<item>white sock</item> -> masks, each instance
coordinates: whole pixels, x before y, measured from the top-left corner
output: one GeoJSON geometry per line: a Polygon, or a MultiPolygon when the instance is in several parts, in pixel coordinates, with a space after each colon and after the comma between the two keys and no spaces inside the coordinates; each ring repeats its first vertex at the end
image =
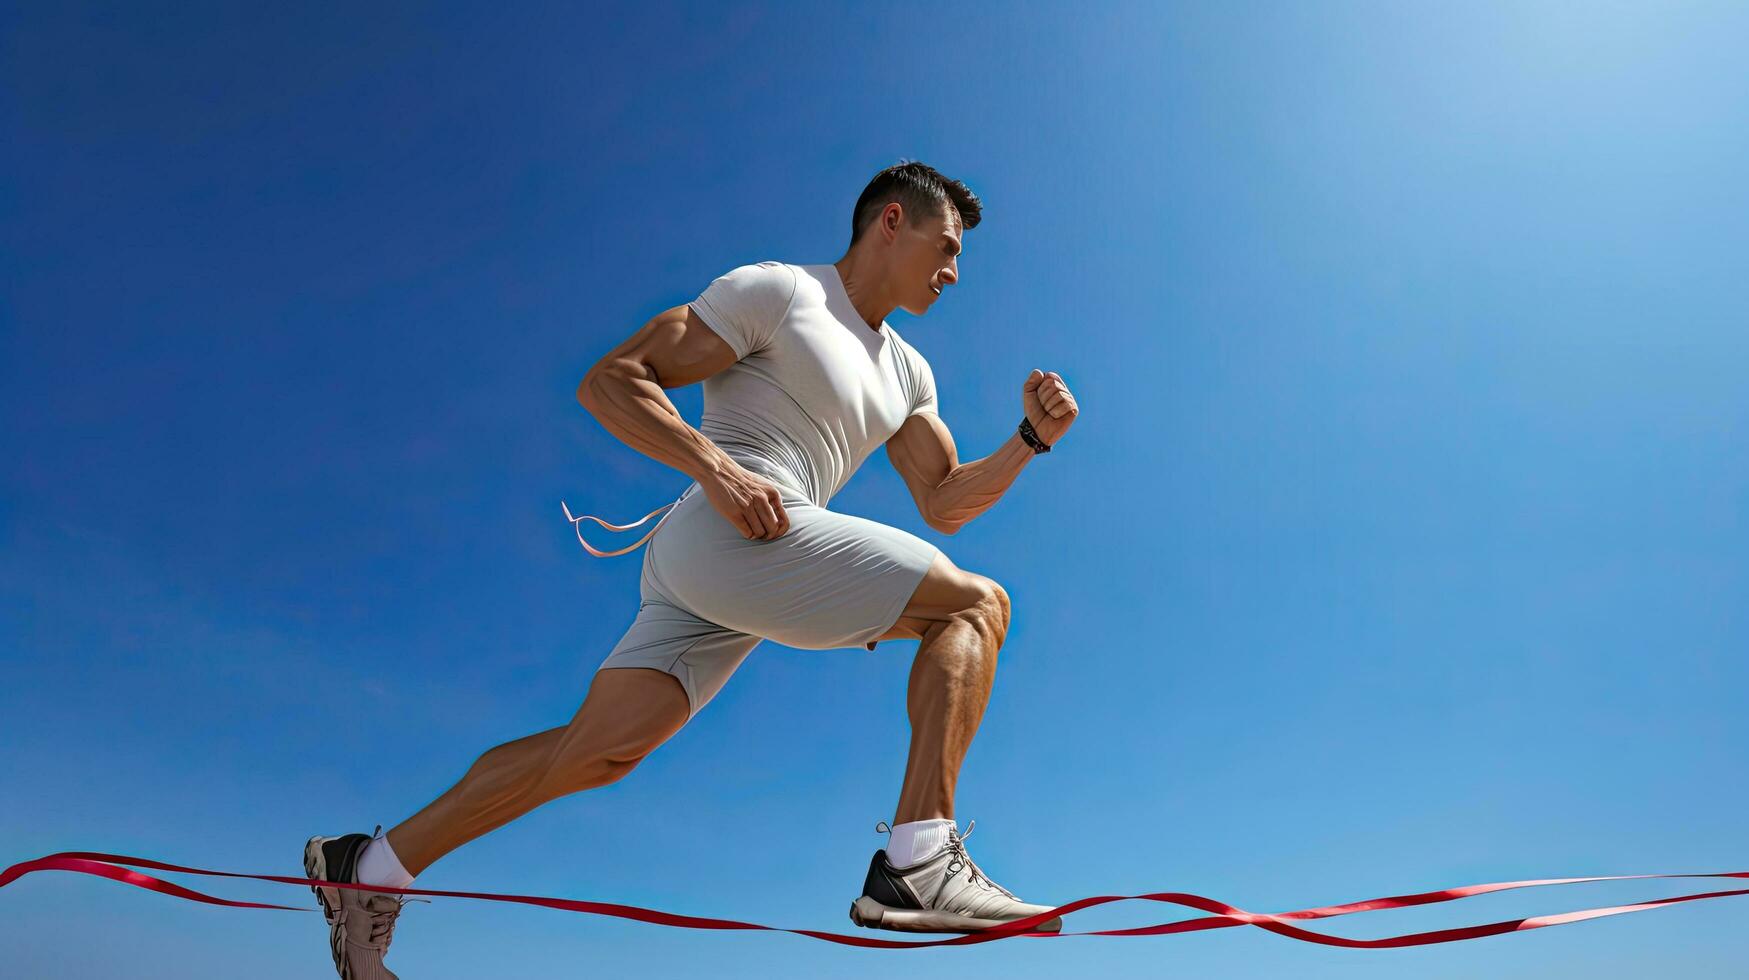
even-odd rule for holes
{"type": "Polygon", "coordinates": [[[943,818],[904,823],[894,826],[887,850],[889,862],[897,869],[915,865],[932,857],[947,845],[949,829],[958,830],[955,821],[950,818],[943,818]]]}
{"type": "Polygon", "coordinates": [[[357,868],[357,883],[403,888],[409,888],[415,877],[405,870],[385,835],[374,839],[368,844],[360,857],[357,868]]]}

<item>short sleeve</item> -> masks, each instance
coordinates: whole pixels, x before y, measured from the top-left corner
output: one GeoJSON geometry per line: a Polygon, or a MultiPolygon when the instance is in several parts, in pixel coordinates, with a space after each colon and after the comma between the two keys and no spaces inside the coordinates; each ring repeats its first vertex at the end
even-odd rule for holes
{"type": "Polygon", "coordinates": [[[733,348],[738,360],[755,353],[768,346],[787,313],[797,287],[796,272],[784,262],[764,261],[738,267],[712,281],[698,298],[689,304],[704,322],[733,348]]]}
{"type": "Polygon", "coordinates": [[[912,361],[916,369],[914,373],[917,387],[909,415],[929,413],[939,416],[935,383],[932,371],[927,361],[919,354],[914,354],[912,361]]]}

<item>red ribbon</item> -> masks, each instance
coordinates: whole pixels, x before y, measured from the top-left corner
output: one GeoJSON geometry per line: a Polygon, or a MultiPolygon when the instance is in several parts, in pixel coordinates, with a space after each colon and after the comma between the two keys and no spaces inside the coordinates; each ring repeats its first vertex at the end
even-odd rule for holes
{"type": "Polygon", "coordinates": [[[1389,948],[1453,942],[1652,909],[1685,902],[1749,894],[1749,888],[1684,895],[1637,903],[1368,940],[1332,936],[1295,927],[1287,921],[1320,919],[1360,912],[1435,904],[1494,892],[1545,885],[1658,878],[1749,878],[1749,872],[1612,876],[1531,880],[1481,884],[1276,914],[1252,913],[1206,897],[1179,892],[1087,898],[989,930],[936,941],[906,942],[802,929],[786,929],[723,919],[680,915],[625,905],[534,896],[418,889],[321,881],[295,877],[214,871],[126,856],[91,852],[62,852],[13,865],[0,875],[0,888],[35,871],[56,870],[95,875],[187,900],[230,907],[314,911],[318,910],[218,898],[130,870],[122,865],[198,875],[253,879],[294,885],[350,888],[404,895],[444,897],[527,904],[575,912],[613,916],[681,928],[783,931],[845,945],[879,948],[911,948],[982,943],[1018,936],[1036,937],[1161,935],[1251,925],[1301,941],[1352,948],[1389,948]],[[1074,933],[1045,933],[1030,928],[1052,917],[1128,899],[1166,902],[1216,914],[1207,917],[1136,928],[1074,933]]]}

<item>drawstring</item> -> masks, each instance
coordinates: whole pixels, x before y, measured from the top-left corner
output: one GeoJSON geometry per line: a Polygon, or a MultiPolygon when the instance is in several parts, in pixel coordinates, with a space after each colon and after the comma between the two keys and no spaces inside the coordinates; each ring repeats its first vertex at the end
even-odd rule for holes
{"type": "Polygon", "coordinates": [[[620,555],[636,549],[653,537],[679,502],[687,495],[684,491],[680,498],[653,511],[642,519],[632,524],[624,525],[612,524],[592,515],[574,515],[570,512],[567,504],[562,500],[561,505],[567,519],[572,525],[579,541],[590,554],[597,557],[610,557],[620,555]],[[607,529],[615,531],[629,530],[637,527],[665,509],[669,512],[643,537],[633,544],[617,551],[605,552],[593,548],[581,535],[580,522],[585,519],[592,520],[607,529]]]}

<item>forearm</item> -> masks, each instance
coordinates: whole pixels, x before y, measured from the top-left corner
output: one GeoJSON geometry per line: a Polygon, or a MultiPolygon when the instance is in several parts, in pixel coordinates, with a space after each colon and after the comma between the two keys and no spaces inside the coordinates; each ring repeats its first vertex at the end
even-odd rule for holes
{"type": "Polygon", "coordinates": [[[579,401],[608,431],[639,452],[672,467],[701,482],[705,477],[736,465],[730,457],[694,427],[688,425],[655,380],[612,371],[598,371],[585,380],[578,393],[579,401]]]}
{"type": "Polygon", "coordinates": [[[958,465],[935,490],[932,499],[935,521],[953,531],[981,514],[999,500],[1035,453],[1016,432],[995,452],[981,459],[958,465]]]}

